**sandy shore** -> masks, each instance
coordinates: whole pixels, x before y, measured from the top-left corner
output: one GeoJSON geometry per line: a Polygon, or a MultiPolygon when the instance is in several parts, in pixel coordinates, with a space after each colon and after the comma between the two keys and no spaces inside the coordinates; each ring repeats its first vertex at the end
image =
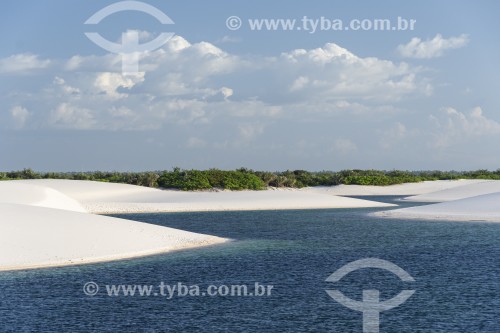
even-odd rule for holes
{"type": "MultiPolygon", "coordinates": [[[[101,262],[142,256],[227,242],[227,239],[122,219],[96,215],[89,213],[80,200],[78,194],[73,197],[44,184],[44,181],[0,181],[0,271],[59,266],[101,262]]],[[[66,184],[68,192],[80,193],[83,197],[96,198],[112,194],[116,196],[134,193],[148,192],[147,189],[136,187],[115,188],[104,183],[96,186],[75,182],[66,184]],[[94,192],[80,190],[79,185],[90,187],[94,192]]]]}
{"type": "Polygon", "coordinates": [[[315,193],[308,191],[284,190],[230,192],[186,192],[161,190],[129,185],[82,181],[57,180],[0,181],[0,270],[8,270],[71,265],[106,261],[137,257],[152,254],[222,243],[228,241],[227,239],[122,219],[96,215],[95,213],[123,213],[201,211],[279,209],[347,208],[370,207],[388,207],[393,205],[378,202],[335,196],[328,193],[315,193]]]}
{"type": "Polygon", "coordinates": [[[462,199],[440,203],[414,207],[374,213],[377,216],[392,218],[413,219],[448,220],[457,221],[477,221],[500,222],[500,193],[493,193],[462,199]]]}
{"type": "Polygon", "coordinates": [[[243,210],[263,210],[380,207],[390,207],[395,205],[340,196],[373,195],[413,195],[405,200],[430,202],[435,201],[445,201],[437,204],[379,212],[377,216],[400,218],[443,219],[462,221],[500,221],[500,181],[467,180],[426,182],[383,187],[369,186],[341,186],[294,189],[271,189],[266,191],[216,192],[187,192],[155,189],[129,185],[84,181],[57,180],[0,181],[0,270],[7,270],[70,265],[114,260],[222,243],[227,239],[117,218],[112,218],[93,214],[118,213],[166,212],[243,210]]]}
{"type": "Polygon", "coordinates": [[[486,182],[486,180],[439,180],[435,181],[426,181],[418,183],[409,183],[386,186],[374,186],[352,185],[343,185],[326,187],[322,186],[304,189],[306,190],[321,193],[326,193],[343,196],[408,196],[423,195],[449,189],[453,189],[459,187],[486,182]]]}
{"type": "Polygon", "coordinates": [[[419,202],[440,202],[438,203],[375,213],[375,215],[384,217],[410,219],[427,219],[442,220],[465,221],[481,221],[500,222],[500,181],[484,181],[476,183],[472,183],[447,189],[405,198],[404,200],[419,202]]]}
{"type": "Polygon", "coordinates": [[[0,270],[8,270],[60,266],[108,261],[129,258],[226,242],[226,239],[128,220],[50,208],[13,204],[6,204],[0,203],[0,270]]]}
{"type": "Polygon", "coordinates": [[[382,207],[389,207],[394,205],[372,201],[338,196],[328,192],[319,192],[306,190],[280,189],[261,191],[222,191],[218,192],[212,191],[189,192],[170,190],[162,190],[123,184],[117,184],[86,181],[54,180],[31,180],[18,182],[51,188],[77,201],[91,213],[105,214],[114,213],[168,212],[218,211],[243,210],[269,210],[302,209],[351,208],[382,207]]]}
{"type": "Polygon", "coordinates": [[[481,182],[463,184],[459,186],[455,187],[418,195],[408,197],[403,200],[418,202],[441,202],[457,200],[482,195],[495,193],[500,192],[500,181],[494,180],[492,181],[479,181],[481,182]]]}

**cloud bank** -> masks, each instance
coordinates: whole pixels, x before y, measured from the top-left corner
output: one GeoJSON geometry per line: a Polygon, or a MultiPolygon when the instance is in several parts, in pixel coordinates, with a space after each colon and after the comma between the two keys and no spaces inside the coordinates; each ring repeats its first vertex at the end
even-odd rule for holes
{"type": "MultiPolygon", "coordinates": [[[[36,88],[31,91],[24,91],[22,85],[15,87],[15,105],[33,111],[34,117],[21,117],[19,112],[11,117],[18,117],[17,126],[63,128],[83,130],[148,130],[152,128],[160,128],[167,123],[210,123],[221,117],[233,118],[237,129],[243,127],[242,118],[260,117],[259,122],[262,118],[297,117],[309,113],[321,114],[344,113],[358,114],[372,110],[390,109],[389,104],[410,95],[430,95],[433,88],[428,79],[421,75],[421,69],[403,62],[398,63],[373,57],[360,57],[334,43],[328,43],[317,49],[297,49],[271,57],[245,57],[233,55],[208,42],[191,43],[179,36],[174,36],[162,49],[141,55],[140,68],[143,72],[136,75],[121,75],[121,59],[119,55],[87,56],[76,55],[66,60],[41,60],[38,56],[22,54],[0,59],[0,69],[12,75],[23,74],[36,69],[39,75],[36,88]]],[[[242,137],[247,138],[252,131],[240,130],[242,137]]]]}

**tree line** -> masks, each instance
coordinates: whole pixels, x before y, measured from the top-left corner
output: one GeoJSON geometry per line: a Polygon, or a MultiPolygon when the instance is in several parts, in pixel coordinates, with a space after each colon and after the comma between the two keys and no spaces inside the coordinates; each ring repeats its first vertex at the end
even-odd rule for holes
{"type": "Polygon", "coordinates": [[[82,180],[121,183],[157,188],[166,188],[183,190],[187,191],[215,189],[240,190],[262,190],[269,187],[288,188],[299,188],[311,186],[354,185],[372,185],[383,186],[432,180],[475,179],[483,179],[500,180],[500,169],[493,171],[486,170],[466,171],[409,171],[393,170],[389,171],[377,170],[352,170],[312,172],[303,170],[285,171],[279,172],[257,171],[244,168],[229,171],[216,169],[200,170],[184,170],[177,167],[170,171],[132,172],[37,172],[30,169],[25,169],[20,171],[0,172],[0,180],[41,179],[59,179],[82,180]]]}

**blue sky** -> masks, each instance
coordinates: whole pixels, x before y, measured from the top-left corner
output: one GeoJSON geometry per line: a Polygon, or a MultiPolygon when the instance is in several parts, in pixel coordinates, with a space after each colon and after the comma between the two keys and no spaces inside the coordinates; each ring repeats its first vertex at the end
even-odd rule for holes
{"type": "Polygon", "coordinates": [[[155,170],[173,168],[230,168],[336,170],[349,168],[406,169],[496,169],[500,167],[499,61],[500,55],[498,11],[500,7],[497,1],[303,1],[144,1],[168,15],[176,24],[164,25],[145,13],[128,11],[113,14],[94,26],[83,24],[95,12],[118,1],[73,0],[21,1],[5,0],[0,14],[0,170],[28,168],[62,171],[111,170],[155,170]],[[252,31],[247,21],[254,19],[300,19],[340,19],[346,24],[354,19],[416,19],[414,31],[252,31]],[[110,41],[119,42],[125,31],[137,32],[144,44],[165,31],[176,33],[161,49],[140,54],[139,73],[128,75],[121,73],[121,56],[102,49],[87,38],[84,32],[97,32],[110,41]],[[226,28],[226,19],[233,15],[241,17],[243,25],[238,31],[226,28]]]}

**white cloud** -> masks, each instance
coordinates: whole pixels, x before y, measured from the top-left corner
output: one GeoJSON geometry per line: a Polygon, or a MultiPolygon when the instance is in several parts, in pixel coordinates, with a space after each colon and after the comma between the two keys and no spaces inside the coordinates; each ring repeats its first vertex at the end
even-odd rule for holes
{"type": "Polygon", "coordinates": [[[286,78],[289,91],[294,93],[301,92],[301,98],[316,100],[338,98],[342,99],[351,98],[371,99],[380,101],[389,100],[396,100],[410,93],[422,93],[427,94],[429,90],[429,83],[419,77],[420,68],[414,68],[405,63],[396,64],[390,61],[371,57],[362,58],[333,43],[327,43],[323,47],[310,50],[298,49],[287,53],[283,53],[270,70],[274,77],[281,77],[286,78]],[[278,74],[274,68],[278,69],[278,74]]]}
{"type": "Polygon", "coordinates": [[[114,99],[126,97],[129,96],[125,93],[118,92],[118,88],[123,88],[130,89],[136,85],[136,84],[144,81],[144,73],[138,73],[134,75],[129,74],[125,75],[117,73],[104,72],[97,75],[96,79],[94,84],[99,90],[104,92],[110,97],[114,99]]]}
{"type": "Polygon", "coordinates": [[[496,135],[500,135],[500,123],[494,120],[488,118],[483,115],[483,111],[480,107],[476,107],[468,114],[462,113],[451,107],[447,107],[442,109],[439,115],[435,116],[431,114],[430,119],[434,126],[433,145],[438,148],[445,148],[468,139],[476,137],[496,135]]]}
{"type": "Polygon", "coordinates": [[[416,37],[411,39],[410,43],[399,45],[397,49],[400,55],[404,57],[411,58],[426,59],[439,57],[443,55],[446,50],[457,49],[465,46],[469,43],[469,38],[467,35],[463,34],[457,37],[443,38],[441,34],[437,34],[433,39],[429,39],[425,41],[416,37]]]}
{"type": "Polygon", "coordinates": [[[67,84],[66,83],[64,79],[57,76],[54,79],[53,83],[56,85],[60,86],[64,92],[65,93],[71,95],[76,95],[80,94],[80,89],[73,87],[67,84]]]}
{"type": "Polygon", "coordinates": [[[56,109],[52,111],[50,117],[49,121],[51,125],[58,127],[64,128],[83,129],[89,129],[93,128],[96,123],[94,116],[90,110],[73,106],[67,103],[61,103],[56,109]]]}
{"type": "Polygon", "coordinates": [[[309,83],[309,81],[308,77],[304,76],[300,76],[293,82],[290,88],[291,93],[292,92],[296,91],[301,90],[309,83]]]}
{"type": "MultiPolygon", "coordinates": [[[[233,55],[207,42],[191,43],[179,36],[174,36],[162,48],[144,55],[140,62],[140,69],[145,71],[135,75],[121,75],[121,59],[119,55],[107,54],[103,56],[74,56],[65,61],[57,61],[52,68],[51,82],[47,82],[37,91],[25,92],[29,99],[38,101],[34,109],[29,105],[31,111],[35,112],[40,126],[62,126],[76,128],[121,130],[161,128],[170,124],[214,124],[222,120],[234,119],[233,128],[242,122],[235,118],[247,118],[245,124],[264,125],[278,118],[299,119],[309,112],[311,118],[349,114],[355,116],[373,113],[393,113],[397,111],[387,103],[409,96],[427,95],[431,89],[428,81],[421,76],[421,68],[372,57],[362,58],[333,43],[326,44],[322,47],[309,50],[298,49],[272,57],[245,57],[233,55]],[[51,122],[41,121],[50,118],[51,122]],[[71,125],[72,118],[76,124],[71,125]]],[[[259,134],[259,130],[245,126],[239,129],[242,138],[250,138],[259,134]]]]}
{"type": "Polygon", "coordinates": [[[166,49],[171,52],[178,52],[188,48],[192,46],[192,44],[187,41],[187,40],[180,36],[176,35],[171,38],[166,44],[166,46],[162,49],[166,49]]]}
{"type": "Polygon", "coordinates": [[[91,55],[87,56],[75,55],[73,56],[63,63],[61,70],[72,72],[120,72],[122,63],[121,64],[122,57],[118,54],[108,53],[102,56],[91,55]]]}
{"type": "Polygon", "coordinates": [[[36,55],[31,54],[27,53],[17,54],[6,58],[0,59],[0,73],[28,73],[32,71],[45,68],[49,66],[51,62],[47,59],[43,60],[36,55]]]}
{"type": "Polygon", "coordinates": [[[30,112],[25,108],[21,106],[14,106],[14,107],[10,109],[10,114],[15,127],[19,129],[24,127],[26,122],[30,116],[30,112]]]}
{"type": "Polygon", "coordinates": [[[300,49],[293,50],[292,52],[287,53],[283,53],[282,56],[292,62],[298,63],[301,58],[306,58],[313,62],[322,63],[329,63],[336,59],[341,59],[351,61],[355,61],[359,58],[354,55],[346,49],[341,47],[336,44],[332,43],[328,43],[323,47],[310,50],[300,49]]]}
{"type": "Polygon", "coordinates": [[[139,42],[146,42],[151,40],[155,37],[152,33],[148,31],[130,29],[121,35],[119,43],[123,45],[127,43],[128,42],[135,42],[137,37],[139,42]]]}
{"type": "Polygon", "coordinates": [[[233,89],[225,87],[223,87],[220,89],[222,96],[223,94],[224,100],[229,100],[227,99],[233,95],[233,89]]]}

